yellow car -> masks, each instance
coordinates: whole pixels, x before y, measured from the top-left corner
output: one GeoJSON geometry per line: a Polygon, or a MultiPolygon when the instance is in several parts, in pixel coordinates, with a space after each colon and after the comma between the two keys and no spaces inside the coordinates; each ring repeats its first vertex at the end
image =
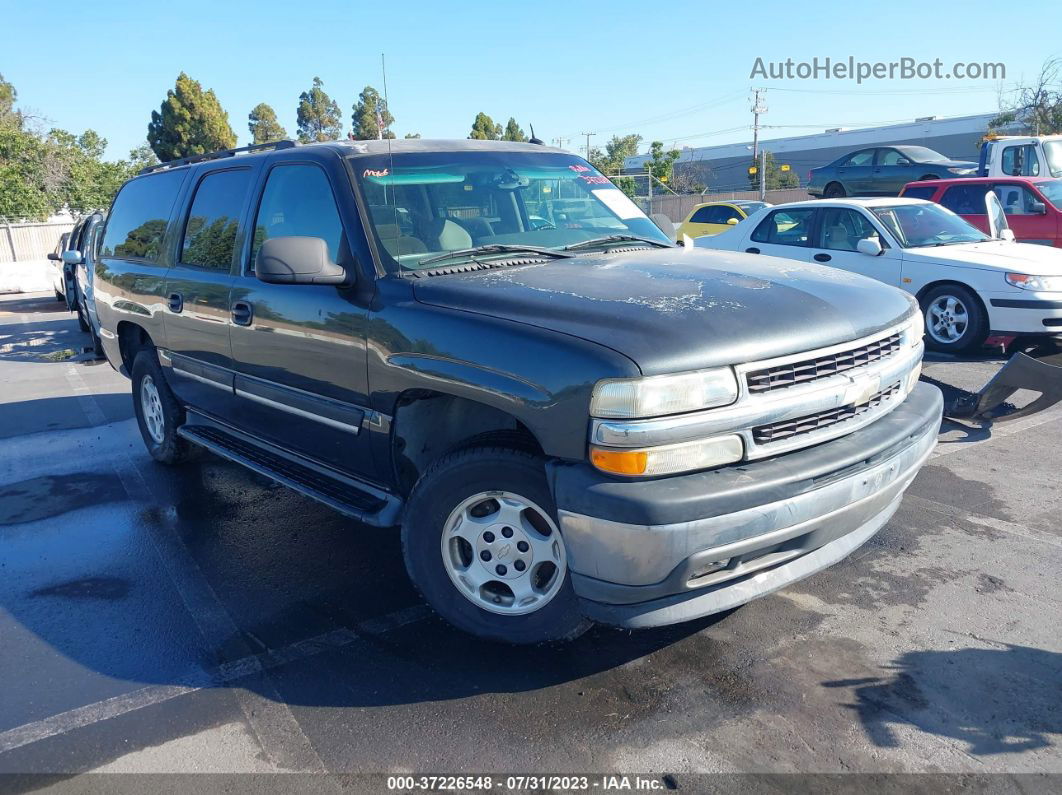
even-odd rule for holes
{"type": "Polygon", "coordinates": [[[694,238],[715,235],[730,228],[760,209],[769,205],[765,202],[750,200],[734,200],[727,202],[716,201],[696,205],[677,230],[677,238],[681,240],[684,235],[694,238]]]}

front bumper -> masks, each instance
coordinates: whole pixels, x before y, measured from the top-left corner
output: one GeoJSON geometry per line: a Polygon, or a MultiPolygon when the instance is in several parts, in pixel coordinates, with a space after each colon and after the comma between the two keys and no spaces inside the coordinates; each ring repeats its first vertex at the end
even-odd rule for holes
{"type": "Polygon", "coordinates": [[[1003,293],[986,293],[987,298],[990,326],[993,333],[1002,334],[1008,332],[1025,335],[1034,334],[1042,334],[1055,335],[1062,334],[1062,295],[1056,292],[1044,293],[1029,291],[1012,291],[1003,293]]]}
{"type": "Polygon", "coordinates": [[[935,387],[920,383],[902,404],[872,424],[839,439],[769,460],[688,475],[644,481],[616,481],[585,466],[555,466],[551,475],[573,583],[587,615],[599,621],[633,628],[674,623],[726,610],[786,586],[842,559],[880,529],[897,509],[903,493],[934,448],[942,412],[942,396],[935,387]]]}

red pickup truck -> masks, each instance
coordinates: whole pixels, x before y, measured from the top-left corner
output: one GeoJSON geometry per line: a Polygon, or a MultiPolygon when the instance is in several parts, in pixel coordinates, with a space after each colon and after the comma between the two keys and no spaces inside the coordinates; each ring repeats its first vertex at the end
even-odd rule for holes
{"type": "Polygon", "coordinates": [[[899,194],[904,197],[931,200],[951,210],[984,232],[989,232],[984,199],[985,193],[991,190],[996,193],[1005,211],[1008,223],[1019,242],[1032,243],[1062,247],[1062,179],[1027,177],[976,177],[919,181],[907,184],[899,194]]]}

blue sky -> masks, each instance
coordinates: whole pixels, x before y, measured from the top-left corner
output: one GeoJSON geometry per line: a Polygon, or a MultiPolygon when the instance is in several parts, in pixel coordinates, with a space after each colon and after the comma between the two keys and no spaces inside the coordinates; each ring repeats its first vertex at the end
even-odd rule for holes
{"type": "Polygon", "coordinates": [[[269,102],[293,135],[297,98],[317,74],[342,108],[347,129],[357,93],[368,83],[381,89],[380,54],[386,52],[390,101],[397,135],[418,131],[425,137],[466,137],[476,112],[484,111],[503,123],[511,115],[549,141],[561,135],[582,148],[581,131],[594,130],[598,146],[612,134],[641,133],[646,139],[695,146],[748,140],[750,87],[768,86],[765,137],[812,133],[831,126],[859,126],[931,115],[961,115],[997,109],[998,80],[871,80],[860,86],[848,81],[749,79],[757,55],[767,60],[824,58],[893,61],[905,56],[927,61],[1004,62],[1008,84],[1034,75],[1047,58],[1062,53],[1056,34],[1057,0],[1025,0],[1019,18],[1043,23],[1017,25],[1002,5],[998,21],[967,2],[801,3],[762,1],[751,4],[694,2],[533,2],[333,2],[158,2],[123,0],[46,4],[4,0],[5,31],[0,72],[18,88],[20,106],[73,133],[92,127],[108,139],[110,157],[121,157],[144,140],[149,119],[182,69],[216,92],[242,144],[248,140],[246,115],[257,102],[269,102]]]}

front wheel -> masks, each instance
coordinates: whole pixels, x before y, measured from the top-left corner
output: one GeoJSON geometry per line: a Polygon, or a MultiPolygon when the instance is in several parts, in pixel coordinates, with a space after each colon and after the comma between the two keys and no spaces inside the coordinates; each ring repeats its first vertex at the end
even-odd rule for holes
{"type": "Polygon", "coordinates": [[[196,447],[177,435],[177,430],[184,421],[186,414],[167,385],[155,349],[144,349],[136,354],[131,372],[134,409],[145,445],[154,459],[164,464],[178,464],[190,459],[196,451],[196,447]]]}
{"type": "Polygon", "coordinates": [[[987,314],[981,302],[971,290],[960,285],[941,285],[929,291],[922,299],[921,304],[925,321],[926,343],[931,350],[943,352],[964,353],[983,345],[988,331],[987,314]]]}
{"type": "Polygon", "coordinates": [[[409,576],[432,608],[453,625],[480,638],[516,644],[528,644],[574,639],[591,625],[581,613],[571,582],[565,546],[555,517],[556,513],[541,458],[525,451],[480,445],[448,454],[430,467],[417,483],[410,498],[402,528],[404,558],[409,576]]]}

